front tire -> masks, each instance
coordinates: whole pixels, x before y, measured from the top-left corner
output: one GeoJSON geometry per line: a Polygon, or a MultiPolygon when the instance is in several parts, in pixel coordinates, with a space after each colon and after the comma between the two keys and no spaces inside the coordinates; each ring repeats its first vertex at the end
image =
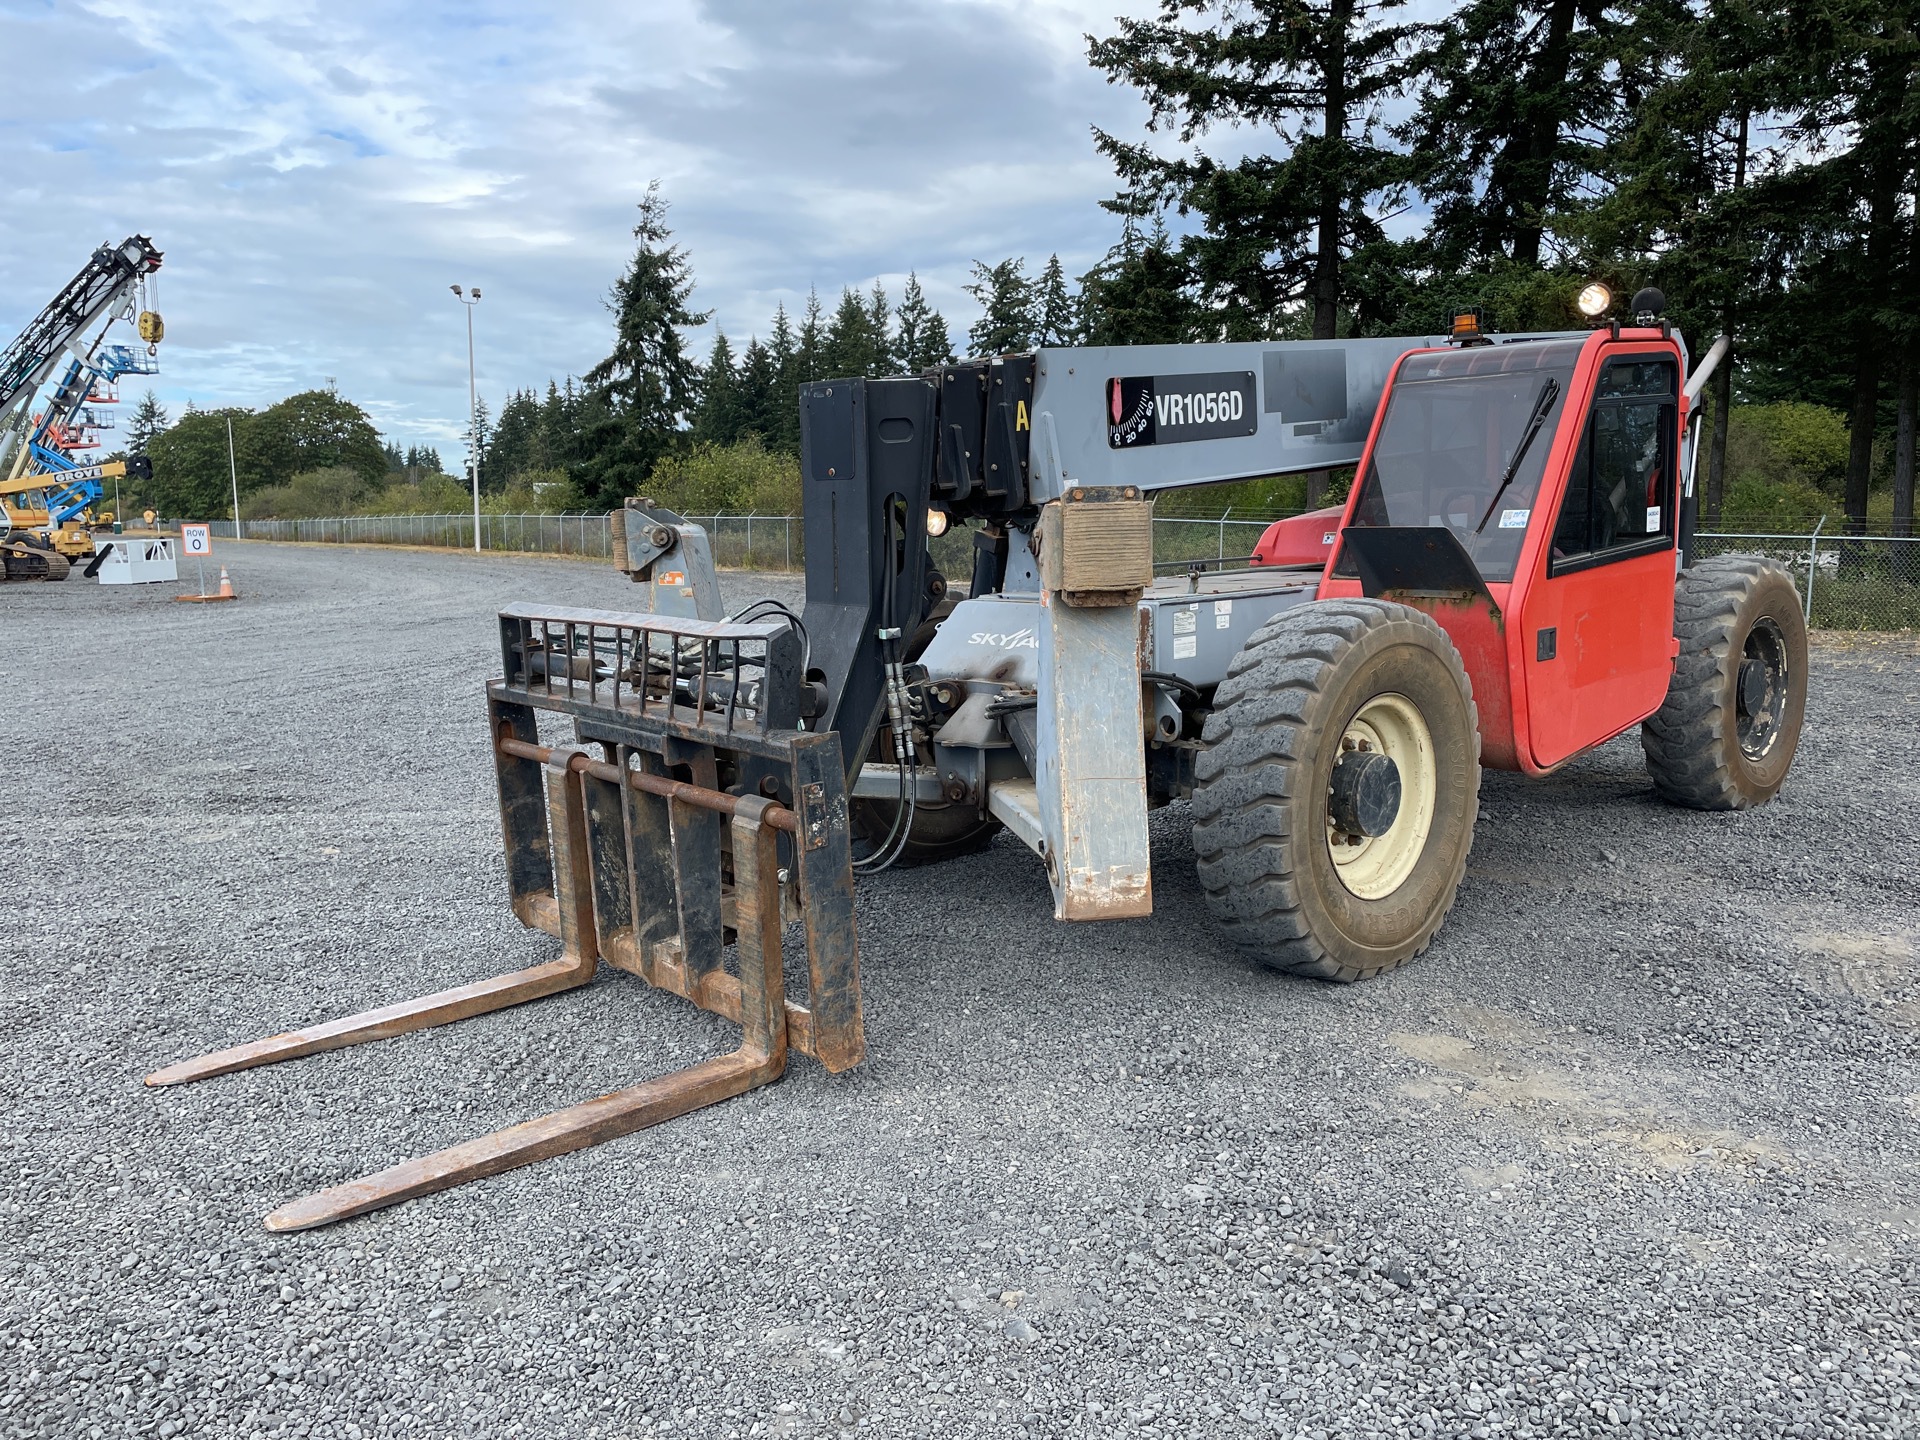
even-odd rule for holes
{"type": "Polygon", "coordinates": [[[1662,708],[1642,725],[1643,749],[1656,792],[1670,804],[1709,811],[1742,810],[1766,803],[1777,794],[1791,766],[1804,719],[1808,664],[1808,640],[1799,597],[1789,573],[1775,561],[1753,556],[1721,555],[1704,560],[1680,574],[1675,602],[1675,633],[1681,648],[1662,708]]]}
{"type": "Polygon", "coordinates": [[[1425,949],[1452,906],[1471,845],[1480,777],[1477,715],[1467,676],[1450,639],[1430,617],[1405,605],[1363,599],[1312,603],[1278,615],[1249,639],[1218,689],[1196,766],[1194,842],[1200,881],[1216,919],[1233,938],[1271,968],[1345,983],[1391,970],[1425,949]],[[1350,763],[1383,770],[1370,755],[1390,759],[1394,800],[1355,799],[1350,763]]]}

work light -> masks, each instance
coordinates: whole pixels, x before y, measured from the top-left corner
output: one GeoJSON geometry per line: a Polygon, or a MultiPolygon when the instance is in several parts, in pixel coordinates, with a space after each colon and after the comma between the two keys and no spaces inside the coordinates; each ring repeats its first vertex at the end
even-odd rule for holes
{"type": "Polygon", "coordinates": [[[1577,299],[1577,307],[1581,313],[1589,319],[1596,318],[1606,311],[1612,300],[1612,292],[1605,284],[1594,282],[1584,287],[1577,299]]]}

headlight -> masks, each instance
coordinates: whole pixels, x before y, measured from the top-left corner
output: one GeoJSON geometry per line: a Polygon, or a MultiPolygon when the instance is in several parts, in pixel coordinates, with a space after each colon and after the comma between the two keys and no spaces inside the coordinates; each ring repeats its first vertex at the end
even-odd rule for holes
{"type": "Polygon", "coordinates": [[[1576,304],[1580,312],[1589,319],[1596,318],[1605,312],[1610,305],[1613,297],[1610,288],[1600,282],[1593,282],[1584,287],[1577,299],[1576,304]]]}
{"type": "Polygon", "coordinates": [[[949,517],[946,511],[930,507],[927,513],[926,528],[929,538],[937,538],[945,534],[949,527],[949,517]]]}

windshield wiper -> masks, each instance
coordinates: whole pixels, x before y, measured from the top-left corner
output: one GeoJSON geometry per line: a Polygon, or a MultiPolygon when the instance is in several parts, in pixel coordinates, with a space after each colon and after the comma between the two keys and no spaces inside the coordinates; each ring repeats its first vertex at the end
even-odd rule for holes
{"type": "Polygon", "coordinates": [[[1550,375],[1545,381],[1538,395],[1526,428],[1519,440],[1485,514],[1475,529],[1476,536],[1483,532],[1505,492],[1512,482],[1532,443],[1535,439],[1560,392],[1559,382],[1550,375]]]}

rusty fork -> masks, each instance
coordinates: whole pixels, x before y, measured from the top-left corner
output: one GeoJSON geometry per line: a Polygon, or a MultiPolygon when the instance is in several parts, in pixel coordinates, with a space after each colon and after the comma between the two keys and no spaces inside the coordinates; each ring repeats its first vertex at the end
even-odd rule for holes
{"type": "Polygon", "coordinates": [[[552,838],[552,888],[548,893],[516,897],[523,921],[556,932],[564,945],[560,960],[178,1063],[145,1077],[149,1086],[170,1086],[426,1028],[500,1009],[589,983],[601,958],[600,929],[596,923],[593,819],[585,786],[594,781],[730,817],[733,884],[730,908],[739,965],[738,981],[717,970],[688,998],[739,1021],[741,1045],[730,1054],[521,1123],[284,1205],[265,1217],[269,1230],[309,1229],[629,1134],[775,1081],[786,1069],[790,1020],[802,1021],[802,1044],[811,1044],[810,1013],[785,1001],[778,835],[796,831],[795,814],[761,797],[738,797],[654,774],[611,766],[579,750],[548,749],[504,733],[495,740],[503,768],[512,760],[540,762],[547,772],[547,830],[552,838]]]}

